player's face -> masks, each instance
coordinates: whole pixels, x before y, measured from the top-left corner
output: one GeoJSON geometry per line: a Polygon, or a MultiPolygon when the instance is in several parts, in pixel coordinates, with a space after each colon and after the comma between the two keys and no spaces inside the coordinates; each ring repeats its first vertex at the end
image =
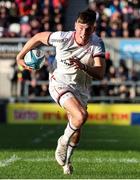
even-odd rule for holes
{"type": "Polygon", "coordinates": [[[75,34],[76,41],[78,44],[83,45],[87,44],[91,35],[94,31],[95,28],[94,25],[84,24],[77,22],[75,24],[76,36],[75,34]]]}

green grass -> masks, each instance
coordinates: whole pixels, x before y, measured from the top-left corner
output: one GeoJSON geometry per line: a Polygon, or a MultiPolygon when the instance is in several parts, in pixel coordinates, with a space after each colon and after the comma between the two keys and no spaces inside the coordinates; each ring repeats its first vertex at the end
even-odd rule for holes
{"type": "Polygon", "coordinates": [[[0,178],[3,179],[72,179],[93,179],[97,178],[100,179],[104,178],[109,179],[133,179],[140,178],[140,126],[114,126],[92,125],[85,125],[83,129],[80,143],[74,154],[73,159],[74,172],[71,176],[63,175],[62,169],[57,163],[54,158],[54,154],[58,137],[62,134],[64,129],[65,125],[6,125],[0,124],[0,178]]]}

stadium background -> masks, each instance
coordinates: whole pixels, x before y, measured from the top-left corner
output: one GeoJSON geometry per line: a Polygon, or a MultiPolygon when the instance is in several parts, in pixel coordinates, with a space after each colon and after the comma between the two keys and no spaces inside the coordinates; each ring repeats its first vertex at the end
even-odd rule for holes
{"type": "MultiPolygon", "coordinates": [[[[48,73],[54,60],[55,50],[51,47],[41,47],[46,49],[46,63],[40,71],[36,72],[30,73],[18,67],[15,61],[16,54],[18,53],[26,41],[32,36],[38,32],[47,30],[51,31],[60,30],[73,30],[74,17],[76,16],[77,12],[87,7],[89,7],[97,12],[97,34],[104,39],[106,50],[106,61],[107,65],[105,77],[103,81],[93,81],[90,91],[90,97],[89,102],[94,104],[89,104],[90,122],[117,124],[140,124],[140,110],[139,106],[140,100],[140,33],[140,27],[139,23],[140,19],[140,6],[139,1],[116,0],[112,1],[76,0],[77,1],[71,0],[67,1],[63,0],[41,0],[43,1],[31,0],[26,1],[18,0],[13,1],[0,1],[0,85],[0,94],[1,121],[11,122],[27,122],[31,120],[30,115],[35,113],[40,114],[45,107],[48,106],[43,113],[53,113],[48,103],[53,102],[48,92],[48,73]],[[34,105],[29,103],[44,103],[40,106],[36,104],[37,108],[34,109],[34,105]],[[26,114],[26,118],[21,118],[24,113],[26,114]],[[29,111],[27,104],[33,109],[29,111]],[[17,118],[17,112],[20,119],[17,118]],[[17,103],[21,103],[18,106],[17,103]]],[[[59,109],[56,104],[55,110],[63,114],[59,109]]],[[[40,121],[38,117],[33,121],[34,123],[40,121]]]]}
{"type": "Polygon", "coordinates": [[[54,60],[55,49],[51,47],[41,47],[46,49],[46,63],[40,71],[30,73],[18,67],[15,60],[17,54],[29,38],[38,32],[46,30],[54,31],[57,30],[74,30],[73,25],[77,12],[89,7],[97,12],[97,34],[102,37],[105,43],[106,51],[106,62],[107,66],[104,81],[93,81],[90,90],[89,104],[88,108],[89,114],[89,120],[83,128],[82,138],[77,151],[75,151],[73,161],[75,170],[73,175],[68,178],[89,179],[106,179],[136,179],[140,177],[140,157],[139,153],[140,149],[140,60],[140,4],[139,0],[109,0],[105,1],[99,0],[21,0],[0,0],[0,178],[5,179],[13,178],[14,179],[50,179],[66,179],[67,177],[63,175],[54,158],[54,153],[58,137],[62,134],[66,123],[66,114],[60,107],[54,104],[48,92],[48,73],[54,60]]]}
{"type": "Polygon", "coordinates": [[[140,60],[140,4],[139,0],[53,0],[0,0],[0,178],[5,179],[47,179],[70,179],[97,179],[130,179],[128,178],[136,179],[140,177],[140,157],[139,153],[140,149],[140,60]],[[57,164],[54,158],[54,153],[58,137],[62,134],[66,124],[66,114],[60,107],[54,104],[48,92],[48,72],[51,68],[55,53],[55,49],[51,47],[44,47],[47,61],[43,68],[39,71],[30,73],[17,66],[15,59],[17,54],[29,38],[40,31],[71,30],[75,29],[73,25],[77,12],[88,7],[97,11],[97,34],[102,37],[105,43],[106,51],[106,62],[107,66],[104,80],[100,81],[93,81],[90,90],[89,104],[88,108],[89,116],[88,120],[83,129],[81,141],[73,157],[74,174],[68,177],[64,176],[61,169],[57,164]]]}

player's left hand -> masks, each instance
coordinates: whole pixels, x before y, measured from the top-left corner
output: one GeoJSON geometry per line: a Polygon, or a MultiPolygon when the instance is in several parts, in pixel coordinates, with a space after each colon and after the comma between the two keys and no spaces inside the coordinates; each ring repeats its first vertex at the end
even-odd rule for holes
{"type": "Polygon", "coordinates": [[[25,64],[24,59],[17,59],[17,64],[21,66],[22,66],[22,68],[29,71],[33,71],[33,69],[25,64]]]}
{"type": "Polygon", "coordinates": [[[75,57],[74,57],[69,59],[71,64],[72,65],[76,68],[74,69],[78,69],[83,70],[85,67],[85,65],[79,61],[81,60],[75,57]]]}

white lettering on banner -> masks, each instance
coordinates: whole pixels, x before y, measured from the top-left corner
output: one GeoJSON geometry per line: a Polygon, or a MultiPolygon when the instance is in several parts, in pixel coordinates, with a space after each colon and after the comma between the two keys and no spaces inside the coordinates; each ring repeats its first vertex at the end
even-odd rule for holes
{"type": "Polygon", "coordinates": [[[140,44],[136,45],[133,45],[129,44],[128,45],[124,45],[123,50],[126,52],[136,53],[140,53],[140,44]]]}

